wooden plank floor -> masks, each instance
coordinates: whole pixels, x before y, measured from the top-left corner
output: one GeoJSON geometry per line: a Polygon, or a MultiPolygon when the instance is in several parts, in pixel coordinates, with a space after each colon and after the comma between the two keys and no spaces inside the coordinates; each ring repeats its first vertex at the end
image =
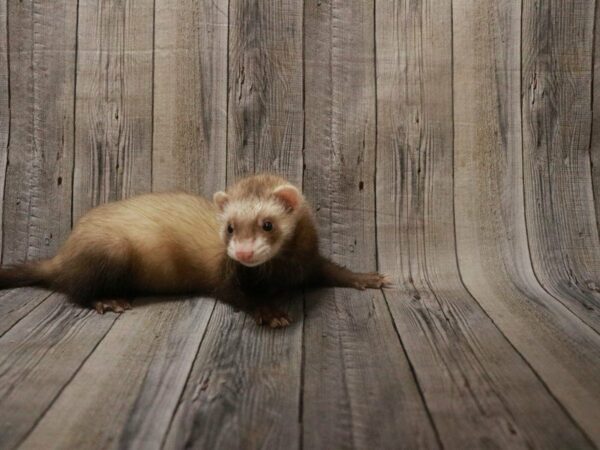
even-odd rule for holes
{"type": "Polygon", "coordinates": [[[64,296],[33,287],[0,291],[0,449],[184,449],[331,449],[600,448],[600,93],[600,7],[595,0],[281,0],[275,3],[246,0],[0,0],[0,244],[3,264],[52,255],[80,216],[97,204],[153,190],[183,189],[206,196],[247,174],[266,170],[280,173],[302,187],[315,209],[324,254],[357,270],[379,270],[392,276],[394,287],[380,292],[327,289],[295,293],[286,306],[295,322],[287,329],[261,329],[247,316],[209,298],[139,298],[125,315],[101,315],[66,304],[64,296]]]}

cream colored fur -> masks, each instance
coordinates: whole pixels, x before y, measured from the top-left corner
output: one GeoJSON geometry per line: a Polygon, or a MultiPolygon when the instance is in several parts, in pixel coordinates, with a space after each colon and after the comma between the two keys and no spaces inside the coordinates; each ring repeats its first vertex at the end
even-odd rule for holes
{"type": "Polygon", "coordinates": [[[218,281],[220,264],[225,248],[219,233],[220,226],[217,220],[217,212],[212,203],[198,196],[182,193],[154,193],[104,205],[89,212],[76,225],[72,233],[57,255],[48,264],[55,267],[74,257],[78,252],[89,250],[107,252],[117,258],[130,256],[132,251],[135,258],[135,286],[142,291],[177,292],[187,283],[189,284],[190,269],[196,270],[200,277],[195,282],[202,288],[211,288],[218,281]],[[187,265],[187,270],[181,270],[182,265],[187,265]]]}

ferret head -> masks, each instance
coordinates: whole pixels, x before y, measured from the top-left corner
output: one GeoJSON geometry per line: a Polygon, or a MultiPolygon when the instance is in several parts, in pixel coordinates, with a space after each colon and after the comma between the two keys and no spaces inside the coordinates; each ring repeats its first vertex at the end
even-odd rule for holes
{"type": "Polygon", "coordinates": [[[214,194],[213,199],[216,206],[219,211],[222,224],[222,235],[227,248],[227,252],[229,257],[248,267],[254,267],[266,262],[275,256],[284,244],[294,233],[299,212],[304,200],[298,189],[290,184],[283,184],[275,187],[262,186],[258,189],[233,189],[228,193],[221,191],[214,194]]]}

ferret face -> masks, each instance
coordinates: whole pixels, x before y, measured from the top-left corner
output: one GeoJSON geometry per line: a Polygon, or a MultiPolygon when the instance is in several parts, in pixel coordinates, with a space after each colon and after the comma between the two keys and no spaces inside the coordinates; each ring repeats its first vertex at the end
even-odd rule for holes
{"type": "Polygon", "coordinates": [[[277,188],[269,195],[230,195],[221,191],[214,195],[214,201],[220,212],[223,239],[227,246],[227,252],[229,257],[248,267],[255,267],[266,262],[275,256],[287,240],[293,235],[297,219],[296,214],[302,198],[298,190],[290,185],[284,185],[277,188]]]}

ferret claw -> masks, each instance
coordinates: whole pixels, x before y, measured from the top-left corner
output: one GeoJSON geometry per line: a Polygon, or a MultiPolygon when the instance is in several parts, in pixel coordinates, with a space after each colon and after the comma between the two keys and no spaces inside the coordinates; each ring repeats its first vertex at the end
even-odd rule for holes
{"type": "Polygon", "coordinates": [[[356,279],[353,284],[354,288],[359,290],[372,289],[379,289],[384,288],[391,287],[391,281],[388,276],[374,272],[372,273],[365,273],[357,274],[356,279]]]}
{"type": "Polygon", "coordinates": [[[291,320],[287,313],[276,309],[265,307],[260,307],[254,314],[255,321],[259,325],[263,325],[268,326],[271,328],[281,328],[291,325],[291,320]]]}
{"type": "Polygon", "coordinates": [[[97,313],[102,314],[104,314],[104,305],[101,301],[97,301],[93,303],[93,306],[97,313]]]}
{"type": "Polygon", "coordinates": [[[131,303],[127,300],[122,300],[99,300],[94,302],[93,305],[94,309],[100,314],[103,314],[107,311],[112,311],[118,314],[122,313],[126,310],[131,309],[131,303]]]}

